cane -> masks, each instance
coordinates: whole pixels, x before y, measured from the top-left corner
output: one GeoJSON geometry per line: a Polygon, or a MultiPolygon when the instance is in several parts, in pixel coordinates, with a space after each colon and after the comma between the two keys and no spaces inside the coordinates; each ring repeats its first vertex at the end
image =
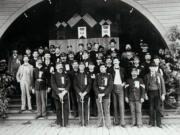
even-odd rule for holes
{"type": "Polygon", "coordinates": [[[82,109],[82,126],[84,126],[84,97],[81,97],[81,101],[82,109]]]}
{"type": "Polygon", "coordinates": [[[102,96],[101,99],[99,99],[101,110],[103,122],[103,126],[105,127],[105,123],[104,114],[102,103],[102,96]]]}
{"type": "Polygon", "coordinates": [[[63,109],[64,105],[63,106],[64,103],[63,98],[59,100],[61,100],[62,115],[62,125],[64,128],[64,107],[63,109]]]}

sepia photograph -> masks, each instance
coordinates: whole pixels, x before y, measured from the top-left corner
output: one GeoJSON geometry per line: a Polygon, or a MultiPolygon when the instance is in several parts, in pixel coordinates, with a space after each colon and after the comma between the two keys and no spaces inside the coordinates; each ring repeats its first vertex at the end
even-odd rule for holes
{"type": "Polygon", "coordinates": [[[0,0],[0,135],[180,135],[180,0],[0,0]]]}

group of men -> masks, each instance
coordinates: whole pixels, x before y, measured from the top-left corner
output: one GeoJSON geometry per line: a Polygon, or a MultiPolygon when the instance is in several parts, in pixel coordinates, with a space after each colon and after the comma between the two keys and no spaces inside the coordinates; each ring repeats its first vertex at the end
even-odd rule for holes
{"type": "Polygon", "coordinates": [[[156,125],[161,128],[161,117],[160,108],[161,101],[164,101],[166,92],[162,71],[159,66],[160,62],[160,58],[155,55],[152,59],[150,54],[142,51],[142,55],[138,57],[136,53],[132,51],[131,45],[127,44],[124,51],[121,53],[116,48],[116,41],[112,39],[109,43],[109,48],[107,51],[97,43],[91,44],[89,43],[86,50],[84,44],[78,44],[79,50],[75,55],[72,49],[72,45],[68,45],[67,53],[61,52],[61,48],[51,45],[49,49],[40,47],[32,52],[29,48],[27,48],[23,57],[20,57],[17,50],[13,50],[12,56],[9,60],[8,67],[8,71],[17,78],[17,82],[20,82],[21,98],[22,103],[20,113],[26,110],[26,97],[28,110],[32,111],[32,106],[31,91],[35,96],[35,97],[37,109],[36,119],[47,116],[47,109],[46,111],[48,95],[50,95],[52,105],[52,109],[56,110],[57,119],[56,123],[62,126],[68,126],[69,112],[71,108],[75,116],[80,116],[80,125],[84,126],[88,126],[89,117],[90,115],[95,116],[98,114],[98,127],[102,126],[111,127],[110,108],[112,102],[113,115],[114,117],[113,124],[117,125],[126,126],[125,117],[125,105],[124,101],[128,103],[129,105],[132,117],[132,126],[136,126],[141,127],[143,123],[142,120],[142,105],[145,100],[149,100],[150,116],[150,121],[149,123],[152,127],[156,125]],[[145,61],[140,64],[140,58],[141,56],[141,61],[145,61]]]}

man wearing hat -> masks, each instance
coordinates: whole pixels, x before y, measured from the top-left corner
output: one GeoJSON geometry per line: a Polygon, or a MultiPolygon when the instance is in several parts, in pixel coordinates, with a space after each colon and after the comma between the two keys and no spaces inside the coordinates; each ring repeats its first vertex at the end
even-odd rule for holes
{"type": "Polygon", "coordinates": [[[131,71],[131,78],[128,79],[126,84],[125,87],[125,100],[128,104],[129,103],[130,108],[131,112],[132,120],[132,126],[136,126],[141,127],[142,125],[142,111],[141,113],[142,104],[144,101],[145,86],[142,79],[138,77],[138,69],[134,67],[133,67],[131,71]]]}
{"type": "Polygon", "coordinates": [[[157,72],[157,67],[155,63],[153,62],[152,62],[149,68],[150,69],[150,73],[148,73],[145,77],[145,81],[146,93],[148,94],[148,98],[150,103],[150,123],[148,123],[152,126],[155,126],[155,124],[159,127],[161,128],[161,120],[160,105],[161,101],[163,101],[165,100],[165,96],[166,92],[164,79],[163,78],[161,74],[157,72]]]}
{"type": "Polygon", "coordinates": [[[118,58],[115,58],[113,61],[114,67],[112,68],[114,68],[112,73],[113,79],[113,92],[112,90],[113,98],[114,114],[115,119],[114,124],[116,125],[120,124],[123,127],[125,127],[125,122],[124,115],[125,111],[124,106],[124,88],[123,88],[125,83],[124,80],[124,74],[125,72],[123,68],[121,67],[120,66],[120,62],[118,58]],[[120,114],[120,122],[119,120],[118,111],[120,114]],[[119,103],[119,107],[118,105],[119,103]]]}
{"type": "Polygon", "coordinates": [[[79,64],[79,73],[75,76],[74,81],[74,88],[76,92],[78,104],[79,114],[81,122],[80,122],[82,126],[87,126],[88,122],[88,108],[89,110],[88,105],[89,94],[91,87],[91,81],[92,81],[90,77],[85,71],[85,66],[83,62],[82,62],[80,63],[79,64]],[[82,109],[82,105],[83,103],[83,107],[82,109]],[[84,116],[84,120],[83,118],[82,116],[84,116]]]}
{"type": "Polygon", "coordinates": [[[111,39],[109,43],[110,45],[109,44],[110,49],[108,51],[107,49],[106,55],[112,55],[114,53],[118,54],[116,55],[119,56],[119,50],[116,49],[116,43],[115,39],[111,39]]]}
{"type": "Polygon", "coordinates": [[[12,52],[12,56],[9,58],[8,63],[8,72],[15,77],[19,67],[21,64],[21,60],[19,54],[18,56],[18,52],[15,48],[12,52]]]}
{"type": "Polygon", "coordinates": [[[110,111],[110,100],[111,92],[113,88],[113,79],[111,75],[112,74],[107,73],[106,70],[107,69],[105,65],[106,64],[101,64],[100,67],[100,73],[98,73],[94,81],[94,83],[93,87],[95,92],[97,108],[98,108],[98,127],[100,127],[104,125],[108,128],[112,127],[111,126],[110,111]]]}
{"type": "Polygon", "coordinates": [[[69,92],[70,84],[70,80],[67,74],[64,73],[64,68],[62,63],[57,63],[56,66],[56,71],[53,75],[52,73],[51,80],[52,92],[52,96],[54,99],[55,104],[56,108],[57,121],[56,122],[62,126],[64,126],[66,127],[68,123],[69,109],[68,92],[69,92]],[[62,107],[63,105],[63,109],[62,107]]]}
{"type": "Polygon", "coordinates": [[[33,57],[34,58],[30,59],[29,63],[35,68],[36,66],[36,62],[39,56],[38,50],[36,48],[33,52],[33,57]]]}
{"type": "Polygon", "coordinates": [[[40,117],[46,117],[47,113],[46,111],[47,93],[51,92],[50,91],[50,84],[47,82],[49,82],[47,77],[49,75],[46,71],[43,66],[42,60],[43,59],[39,58],[36,63],[36,67],[33,72],[33,84],[34,84],[33,86],[32,93],[35,93],[36,98],[37,114],[35,117],[35,119],[38,119],[40,117]]]}
{"type": "Polygon", "coordinates": [[[71,67],[67,60],[67,54],[63,52],[62,52],[60,56],[61,61],[64,67],[64,71],[67,73],[70,72],[71,68],[71,67]]]}
{"type": "Polygon", "coordinates": [[[60,47],[56,47],[55,50],[55,54],[52,55],[52,61],[55,66],[57,62],[58,64],[61,60],[60,59],[61,54],[60,47]]]}
{"type": "Polygon", "coordinates": [[[78,62],[82,61],[82,57],[84,49],[84,44],[79,44],[78,47],[79,47],[79,51],[76,53],[75,58],[78,62]]]}

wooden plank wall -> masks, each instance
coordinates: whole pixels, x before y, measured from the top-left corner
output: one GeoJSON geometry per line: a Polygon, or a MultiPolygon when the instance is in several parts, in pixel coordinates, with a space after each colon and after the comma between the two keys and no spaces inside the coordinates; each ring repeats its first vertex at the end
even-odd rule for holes
{"type": "MultiPolygon", "coordinates": [[[[154,17],[158,19],[161,24],[167,29],[172,26],[176,25],[180,25],[180,0],[134,0],[146,8],[154,17]]],[[[27,3],[34,0],[0,0],[0,31],[1,29],[1,28],[6,22],[10,16],[11,16],[16,13],[17,10],[21,8],[27,3]]]]}
{"type": "Polygon", "coordinates": [[[8,19],[15,13],[28,2],[31,0],[0,0],[0,29],[3,25],[4,24],[5,24],[8,19]]]}
{"type": "Polygon", "coordinates": [[[166,29],[167,30],[168,30],[170,26],[171,27],[175,25],[179,25],[180,27],[180,0],[136,0],[139,4],[143,5],[148,11],[152,13],[152,16],[153,14],[166,29]]]}

